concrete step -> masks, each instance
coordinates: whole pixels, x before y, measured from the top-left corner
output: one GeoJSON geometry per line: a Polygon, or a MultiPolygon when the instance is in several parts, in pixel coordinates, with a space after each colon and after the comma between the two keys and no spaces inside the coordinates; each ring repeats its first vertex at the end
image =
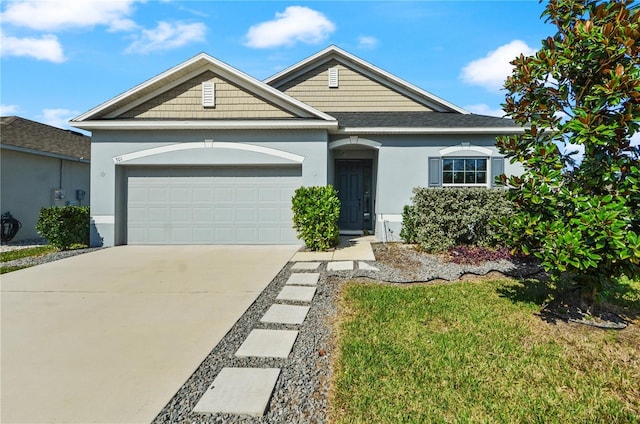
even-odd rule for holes
{"type": "Polygon", "coordinates": [[[265,412],[281,370],[277,368],[223,368],[194,408],[194,412],[207,413],[217,413],[244,414],[254,416],[262,416],[265,412]]]}
{"type": "Polygon", "coordinates": [[[266,323],[270,323],[289,324],[298,325],[303,323],[309,310],[310,306],[301,306],[291,305],[273,304],[260,320],[260,321],[266,323]]]}
{"type": "Polygon", "coordinates": [[[282,289],[276,298],[276,300],[285,300],[292,301],[307,302],[307,303],[312,301],[316,291],[316,287],[308,286],[293,286],[286,285],[282,289]]]}
{"type": "Polygon", "coordinates": [[[286,283],[288,285],[302,285],[313,286],[317,285],[319,279],[320,273],[292,273],[286,283]]]}
{"type": "Polygon", "coordinates": [[[251,332],[237,351],[235,356],[242,357],[258,357],[287,358],[292,350],[299,331],[288,330],[254,329],[251,332]]]}

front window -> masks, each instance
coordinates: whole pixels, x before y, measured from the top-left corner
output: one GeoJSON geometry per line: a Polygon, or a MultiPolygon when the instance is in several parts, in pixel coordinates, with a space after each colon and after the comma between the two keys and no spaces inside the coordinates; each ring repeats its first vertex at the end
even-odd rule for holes
{"type": "Polygon", "coordinates": [[[443,180],[443,185],[487,185],[487,158],[442,158],[443,180]]]}

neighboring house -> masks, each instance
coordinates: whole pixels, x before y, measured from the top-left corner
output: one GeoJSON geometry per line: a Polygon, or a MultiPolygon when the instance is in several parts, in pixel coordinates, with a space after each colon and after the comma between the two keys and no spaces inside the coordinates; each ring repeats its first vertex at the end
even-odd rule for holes
{"type": "Polygon", "coordinates": [[[92,216],[103,244],[226,244],[299,243],[292,228],[291,197],[296,187],[333,184],[339,192],[342,205],[340,228],[345,233],[375,232],[378,239],[398,239],[403,206],[410,202],[413,187],[465,186],[490,187],[495,175],[518,173],[521,169],[504,160],[495,147],[495,136],[520,132],[511,120],[472,114],[338,48],[333,45],[261,82],[206,54],[200,54],[71,120],[73,126],[92,131],[92,192],[102,194],[92,198],[92,216]]]}
{"type": "Polygon", "coordinates": [[[10,212],[12,216],[21,222],[22,227],[12,241],[41,238],[35,229],[41,207],[69,205],[89,205],[91,138],[74,131],[61,129],[15,116],[0,117],[0,168],[1,172],[0,203],[0,213],[10,212]]]}

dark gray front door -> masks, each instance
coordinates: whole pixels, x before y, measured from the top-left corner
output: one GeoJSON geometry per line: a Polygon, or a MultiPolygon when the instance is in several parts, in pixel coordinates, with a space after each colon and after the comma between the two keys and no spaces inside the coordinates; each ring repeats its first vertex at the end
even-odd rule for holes
{"type": "Polygon", "coordinates": [[[371,160],[336,160],[336,188],[341,204],[341,210],[339,222],[339,226],[341,230],[357,230],[370,229],[371,223],[371,160]]]}

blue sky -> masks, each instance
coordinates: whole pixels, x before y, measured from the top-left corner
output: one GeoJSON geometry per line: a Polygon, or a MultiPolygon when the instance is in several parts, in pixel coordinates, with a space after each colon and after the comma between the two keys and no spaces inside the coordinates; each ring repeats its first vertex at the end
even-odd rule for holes
{"type": "Polygon", "coordinates": [[[0,115],[16,115],[68,129],[66,121],[201,52],[205,52],[259,79],[263,79],[333,44],[442,98],[476,113],[499,115],[504,95],[500,84],[510,72],[509,60],[522,52],[530,54],[538,48],[542,39],[553,33],[553,27],[539,18],[545,6],[535,1],[426,1],[414,2],[392,1],[318,1],[312,2],[258,1],[84,0],[10,1],[0,4],[1,68],[0,115]]]}

